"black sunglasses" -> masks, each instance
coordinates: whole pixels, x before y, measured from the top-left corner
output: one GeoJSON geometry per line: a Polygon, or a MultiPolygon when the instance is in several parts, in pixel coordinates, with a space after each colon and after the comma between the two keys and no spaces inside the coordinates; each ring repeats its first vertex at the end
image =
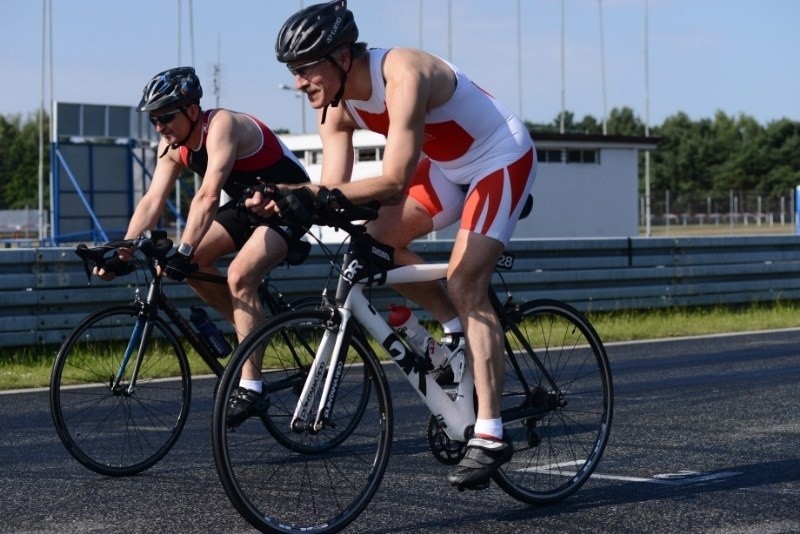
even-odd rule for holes
{"type": "Polygon", "coordinates": [[[287,64],[288,69],[292,75],[297,76],[306,77],[309,71],[314,67],[323,62],[328,61],[329,57],[327,56],[320,59],[307,62],[297,66],[292,67],[287,64]]]}
{"type": "Polygon", "coordinates": [[[168,124],[173,121],[176,116],[180,113],[184,113],[184,109],[183,108],[167,113],[156,116],[150,115],[149,116],[150,123],[154,125],[159,124],[164,125],[168,124]]]}

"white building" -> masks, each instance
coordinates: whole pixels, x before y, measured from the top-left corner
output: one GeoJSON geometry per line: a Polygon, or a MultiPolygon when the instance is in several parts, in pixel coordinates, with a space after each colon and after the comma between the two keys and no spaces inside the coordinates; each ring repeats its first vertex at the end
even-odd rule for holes
{"type": "MultiPolygon", "coordinates": [[[[627,237],[638,235],[639,208],[638,165],[640,151],[656,149],[655,139],[638,137],[544,133],[535,133],[533,137],[537,148],[538,168],[536,181],[532,189],[534,200],[533,213],[518,224],[513,238],[627,237]]],[[[385,138],[373,132],[358,130],[354,136],[355,162],[353,178],[357,179],[380,174],[385,138]]],[[[280,137],[305,165],[313,181],[318,182],[321,173],[322,153],[319,136],[314,135],[285,135],[280,137]]],[[[431,238],[450,239],[456,234],[456,224],[438,232],[431,238]]],[[[325,240],[338,240],[325,231],[321,234],[325,240]]]]}

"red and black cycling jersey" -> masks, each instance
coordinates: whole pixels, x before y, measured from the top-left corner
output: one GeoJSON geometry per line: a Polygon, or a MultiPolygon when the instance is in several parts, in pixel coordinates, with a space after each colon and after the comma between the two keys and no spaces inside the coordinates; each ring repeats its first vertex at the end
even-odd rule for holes
{"type": "MultiPolygon", "coordinates": [[[[310,181],[307,173],[296,157],[274,133],[263,122],[252,116],[243,114],[257,125],[262,135],[262,141],[260,146],[254,153],[237,158],[222,189],[232,198],[237,199],[243,195],[246,188],[257,184],[259,180],[269,183],[302,183],[310,181]]],[[[209,124],[218,109],[204,110],[202,127],[203,135],[200,148],[196,151],[183,146],[179,147],[181,163],[201,176],[205,175],[208,163],[208,156],[206,145],[209,124]]]]}

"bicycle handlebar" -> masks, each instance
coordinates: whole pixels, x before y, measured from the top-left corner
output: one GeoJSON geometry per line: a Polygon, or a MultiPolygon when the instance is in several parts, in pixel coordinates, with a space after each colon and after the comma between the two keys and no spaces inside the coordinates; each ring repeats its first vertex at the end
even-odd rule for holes
{"type": "MultiPolygon", "coordinates": [[[[305,225],[287,218],[279,217],[282,223],[299,228],[304,232],[308,230],[307,226],[314,224],[341,229],[354,237],[365,233],[366,229],[360,224],[353,224],[357,221],[373,220],[377,218],[380,205],[378,201],[372,201],[362,204],[354,204],[338,189],[329,190],[325,188],[321,188],[318,193],[316,201],[312,208],[313,216],[309,224],[305,225]]],[[[239,204],[244,210],[244,200],[251,197],[257,192],[261,193],[265,198],[279,202],[292,192],[282,193],[275,184],[262,182],[247,188],[239,204]]]]}
{"type": "MultiPolygon", "coordinates": [[[[173,241],[167,237],[167,232],[160,230],[148,230],[136,238],[113,241],[91,248],[84,244],[77,245],[74,252],[82,259],[88,280],[91,280],[92,271],[94,266],[112,272],[117,276],[129,274],[135,270],[135,262],[119,260],[118,249],[129,249],[133,252],[138,250],[147,257],[150,267],[154,270],[156,265],[166,265],[167,255],[173,247],[173,241]]],[[[187,273],[188,278],[217,283],[225,283],[226,277],[201,272],[187,273]]]]}
{"type": "Polygon", "coordinates": [[[93,266],[112,272],[116,275],[123,275],[131,273],[136,269],[133,261],[126,262],[119,259],[118,250],[123,248],[135,251],[139,250],[150,259],[163,262],[173,245],[172,240],[168,238],[166,232],[154,230],[144,233],[136,238],[114,241],[95,247],[90,248],[83,244],[78,244],[74,252],[82,259],[88,280],[90,280],[93,266]]]}

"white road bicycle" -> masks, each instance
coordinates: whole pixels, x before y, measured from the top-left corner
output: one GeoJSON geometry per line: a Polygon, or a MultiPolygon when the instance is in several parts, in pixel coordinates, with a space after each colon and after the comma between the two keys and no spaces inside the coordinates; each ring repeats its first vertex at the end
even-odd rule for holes
{"type": "MultiPolygon", "coordinates": [[[[428,443],[436,459],[446,464],[458,463],[475,423],[474,381],[468,364],[455,388],[442,388],[428,371],[425,357],[406,343],[369,302],[370,290],[374,286],[445,279],[447,263],[393,266],[390,249],[371,238],[360,221],[375,218],[376,210],[354,205],[338,195],[339,207],[320,214],[320,223],[345,230],[350,236],[349,249],[331,271],[338,277],[335,299],[322,309],[285,312],[260,325],[239,345],[222,376],[214,408],[212,441],[217,470],[228,497],[245,519],[262,532],[334,532],[342,529],[362,513],[378,489],[389,460],[393,426],[392,403],[383,365],[367,341],[368,335],[404,373],[432,414],[428,423],[428,443]],[[226,426],[227,400],[238,383],[243,364],[254,351],[264,353],[264,382],[268,392],[268,415],[249,419],[235,429],[226,426]]],[[[547,299],[516,303],[506,289],[504,302],[493,288],[489,293],[505,334],[505,370],[501,409],[505,433],[513,440],[515,455],[492,477],[499,487],[516,499],[530,504],[549,504],[570,496],[588,480],[601,458],[609,436],[613,403],[612,379],[606,352],[596,331],[581,313],[565,303],[547,299]]],[[[505,255],[498,266],[511,267],[513,255],[505,255]]]]}

